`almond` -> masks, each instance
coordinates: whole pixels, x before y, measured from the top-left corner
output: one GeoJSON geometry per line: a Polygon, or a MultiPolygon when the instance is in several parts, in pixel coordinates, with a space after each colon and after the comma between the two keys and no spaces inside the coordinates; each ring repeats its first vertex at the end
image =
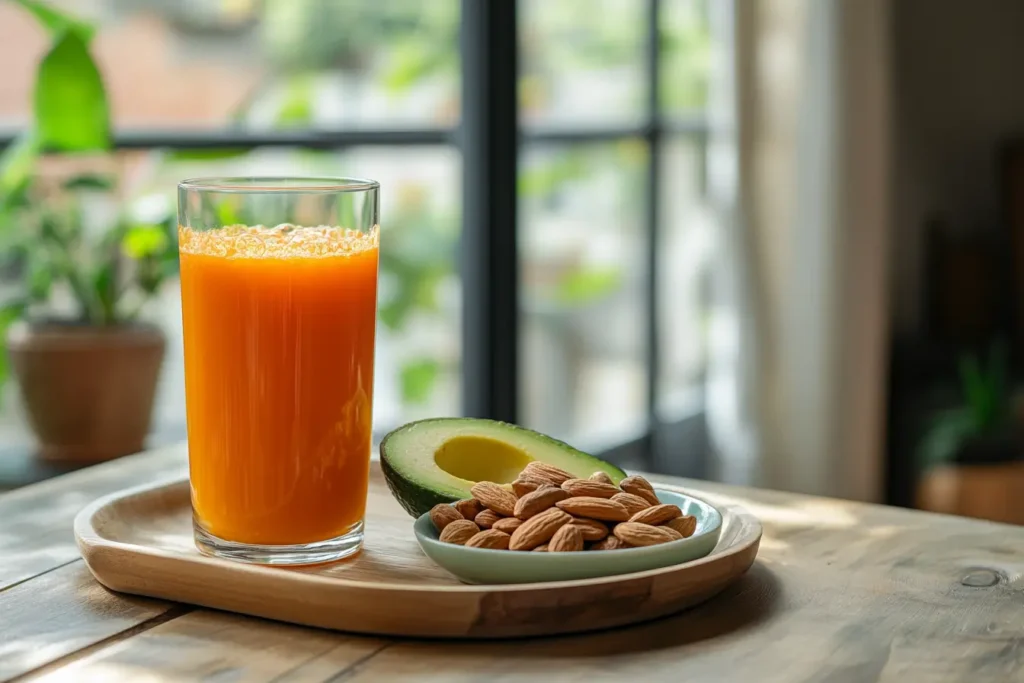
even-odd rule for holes
{"type": "Polygon", "coordinates": [[[514,517],[509,517],[507,518],[502,518],[493,523],[491,528],[510,534],[514,532],[523,522],[519,519],[514,517]]]}
{"type": "Polygon", "coordinates": [[[614,535],[609,535],[604,539],[592,545],[589,549],[592,550],[615,550],[630,547],[614,535]]]}
{"type": "Polygon", "coordinates": [[[628,488],[640,487],[638,488],[645,488],[648,490],[654,490],[654,485],[638,474],[634,474],[617,483],[621,486],[625,483],[628,488]]]}
{"type": "Polygon", "coordinates": [[[696,517],[690,515],[686,515],[668,521],[661,526],[673,529],[680,534],[683,538],[687,538],[695,534],[697,523],[696,517]]]}
{"type": "Polygon", "coordinates": [[[655,545],[675,540],[672,530],[635,522],[625,522],[615,526],[613,532],[616,537],[630,546],[638,547],[655,545]]]}
{"type": "Polygon", "coordinates": [[[503,550],[508,548],[510,539],[510,535],[506,533],[492,528],[478,533],[471,537],[465,544],[466,547],[482,548],[503,550]]]}
{"type": "Polygon", "coordinates": [[[451,505],[442,503],[434,506],[429,513],[431,519],[436,529],[440,532],[450,523],[465,518],[451,505]]]}
{"type": "Polygon", "coordinates": [[[579,528],[573,524],[566,524],[557,530],[549,543],[548,552],[575,552],[582,551],[584,547],[584,542],[582,533],[579,528]]]}
{"type": "Polygon", "coordinates": [[[663,526],[656,527],[669,533],[672,537],[672,540],[683,540],[683,535],[671,527],[666,525],[661,525],[663,526]]]}
{"type": "Polygon", "coordinates": [[[646,499],[629,493],[618,493],[612,497],[612,500],[618,502],[624,506],[631,515],[633,515],[652,506],[646,499]]]}
{"type": "Polygon", "coordinates": [[[678,506],[671,504],[659,504],[647,508],[631,516],[629,522],[637,522],[657,526],[665,523],[671,520],[682,516],[682,511],[678,506]]]}
{"type": "Polygon", "coordinates": [[[630,515],[625,507],[619,503],[608,499],[595,497],[573,497],[557,502],[557,507],[574,516],[596,519],[601,521],[624,522],[629,519],[630,515]]]}
{"type": "Polygon", "coordinates": [[[550,508],[526,521],[513,532],[509,546],[510,550],[531,550],[539,545],[547,543],[559,528],[572,521],[572,516],[557,508],[550,508]]]}
{"type": "Polygon", "coordinates": [[[466,499],[458,501],[454,504],[455,509],[460,513],[463,518],[471,520],[485,508],[476,499],[466,499]]]}
{"type": "Polygon", "coordinates": [[[514,516],[524,521],[553,506],[559,501],[567,499],[570,494],[563,490],[549,485],[545,485],[532,492],[526,494],[517,501],[514,508],[514,516]]]}
{"type": "Polygon", "coordinates": [[[610,476],[606,472],[602,471],[598,471],[589,476],[589,480],[592,481],[609,484],[614,484],[614,482],[610,476]]]}
{"type": "Polygon", "coordinates": [[[545,543],[533,549],[532,552],[547,552],[549,548],[549,544],[545,543]]]}
{"type": "Polygon", "coordinates": [[[573,475],[561,469],[551,465],[537,461],[531,461],[524,469],[521,474],[531,477],[542,479],[546,481],[550,481],[553,485],[558,486],[567,479],[573,478],[573,475]]]}
{"type": "Polygon", "coordinates": [[[561,488],[573,497],[586,496],[604,498],[611,498],[615,495],[621,493],[617,487],[611,484],[593,481],[586,479],[569,479],[561,484],[561,488]]]}
{"type": "Polygon", "coordinates": [[[503,518],[491,509],[485,509],[478,514],[474,519],[474,521],[481,529],[488,529],[492,528],[494,524],[503,518]]]}
{"type": "Polygon", "coordinates": [[[463,519],[449,523],[440,534],[440,540],[443,542],[464,545],[471,538],[480,531],[479,527],[472,521],[463,519]]]}
{"type": "Polygon", "coordinates": [[[515,495],[501,486],[492,482],[476,482],[470,490],[474,498],[480,502],[483,506],[503,516],[512,516],[516,501],[515,495]]]}
{"type": "Polygon", "coordinates": [[[520,475],[516,480],[512,482],[511,486],[517,497],[521,497],[535,490],[541,486],[547,485],[554,486],[549,480],[520,475]]]}
{"type": "Polygon", "coordinates": [[[654,491],[653,487],[647,480],[642,477],[634,475],[626,478],[621,481],[619,485],[622,491],[636,495],[646,500],[652,505],[656,505],[661,504],[654,491]]]}
{"type": "Polygon", "coordinates": [[[580,529],[584,541],[599,541],[605,538],[609,535],[609,528],[603,523],[594,519],[576,518],[570,524],[580,529]]]}

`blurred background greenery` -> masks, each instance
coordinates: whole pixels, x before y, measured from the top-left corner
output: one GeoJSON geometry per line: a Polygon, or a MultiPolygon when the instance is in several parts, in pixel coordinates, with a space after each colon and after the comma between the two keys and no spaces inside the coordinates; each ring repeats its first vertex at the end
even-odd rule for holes
{"type": "MultiPolygon", "coordinates": [[[[79,53],[57,77],[59,87],[80,83],[90,53],[101,77],[88,81],[105,93],[113,131],[131,134],[242,131],[256,136],[295,132],[319,135],[346,129],[451,129],[459,120],[458,2],[453,0],[365,2],[360,0],[54,0],[50,5],[79,19],[68,32],[89,49],[79,53]]],[[[524,423],[569,438],[578,433],[628,428],[644,418],[643,330],[643,205],[648,149],[641,139],[623,141],[525,145],[520,166],[524,423]]],[[[379,429],[420,416],[459,413],[460,297],[457,252],[460,229],[460,159],[457,149],[443,145],[303,149],[300,145],[221,149],[160,148],[107,150],[107,141],[66,140],[65,150],[99,149],[115,210],[90,210],[138,232],[124,244],[173,253],[171,238],[154,242],[153,226],[172,227],[174,184],[184,176],[234,174],[367,175],[383,182],[383,224],[376,417],[379,429]]],[[[627,0],[522,0],[520,113],[525,127],[597,128],[636,125],[644,118],[644,3],[627,0]]],[[[673,298],[667,327],[690,330],[691,343],[665,350],[666,392],[690,387],[702,371],[700,282],[707,263],[688,254],[703,254],[711,228],[702,194],[703,150],[701,139],[682,136],[667,143],[663,162],[678,185],[666,202],[665,245],[683,255],[663,285],[673,298]]],[[[663,0],[661,33],[662,117],[690,120],[704,115],[713,51],[706,0],[663,0]]],[[[32,119],[32,85],[51,40],[17,3],[0,3],[0,55],[11,75],[0,91],[0,128],[20,133],[32,119]]],[[[157,301],[142,314],[164,326],[173,339],[157,409],[163,425],[178,425],[184,418],[174,339],[180,324],[175,281],[151,283],[157,301]]],[[[75,159],[42,159],[39,177],[76,163],[75,159]]],[[[60,285],[42,297],[59,309],[68,294],[60,285]]]]}

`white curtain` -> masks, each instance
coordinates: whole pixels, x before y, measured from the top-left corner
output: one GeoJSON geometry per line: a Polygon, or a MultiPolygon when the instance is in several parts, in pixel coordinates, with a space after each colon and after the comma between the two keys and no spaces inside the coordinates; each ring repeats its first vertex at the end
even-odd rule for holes
{"type": "Polygon", "coordinates": [[[888,0],[736,0],[732,3],[714,3],[719,31],[733,39],[713,98],[716,126],[709,154],[710,184],[715,202],[726,217],[713,307],[708,395],[709,430],[715,452],[713,475],[730,482],[866,500],[881,498],[888,321],[888,237],[890,226],[890,73],[888,0]]]}

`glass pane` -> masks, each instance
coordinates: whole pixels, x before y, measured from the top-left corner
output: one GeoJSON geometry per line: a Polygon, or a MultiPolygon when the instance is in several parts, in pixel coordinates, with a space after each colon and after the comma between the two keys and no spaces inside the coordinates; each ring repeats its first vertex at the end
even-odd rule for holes
{"type": "Polygon", "coordinates": [[[645,33],[645,3],[637,0],[525,0],[520,3],[520,102],[524,124],[567,125],[576,128],[582,125],[633,124],[640,123],[646,87],[643,65],[645,33]]]}
{"type": "MultiPolygon", "coordinates": [[[[100,27],[92,45],[107,87],[116,126],[138,128],[208,128],[240,125],[255,129],[449,126],[458,119],[458,0],[389,0],[383,3],[360,0],[59,0],[52,4],[91,21],[100,27]]],[[[28,120],[35,69],[50,40],[32,18],[14,3],[0,3],[0,61],[6,68],[0,84],[0,125],[19,125],[28,120]]]]}
{"type": "Polygon", "coordinates": [[[645,382],[643,335],[644,331],[643,206],[647,149],[644,142],[630,139],[615,143],[570,146],[530,145],[523,152],[520,174],[521,330],[522,358],[520,415],[524,424],[584,447],[596,447],[622,441],[644,426],[645,382]]]}
{"type": "Polygon", "coordinates": [[[658,410],[663,421],[670,422],[679,419],[681,413],[692,408],[694,395],[700,388],[705,367],[708,280],[710,260],[717,234],[712,211],[703,194],[704,147],[697,138],[677,137],[666,141],[662,149],[661,166],[662,197],[659,253],[659,317],[660,373],[658,384],[658,410]]]}
{"type": "MultiPolygon", "coordinates": [[[[125,153],[122,157],[128,183],[136,188],[135,211],[145,213],[172,209],[176,184],[182,178],[211,175],[363,175],[381,181],[382,232],[374,412],[375,432],[385,431],[409,420],[438,415],[457,415],[460,411],[461,304],[456,255],[460,226],[459,206],[461,162],[457,151],[445,147],[403,148],[357,148],[339,153],[277,148],[260,149],[231,158],[211,158],[206,154],[154,152],[125,153]]],[[[184,399],[179,288],[177,279],[167,283],[158,301],[148,309],[170,337],[153,421],[155,430],[166,431],[184,427],[184,399]]]]}
{"type": "Polygon", "coordinates": [[[663,111],[671,115],[684,116],[703,112],[707,102],[708,85],[712,62],[711,35],[708,17],[708,0],[662,0],[660,15],[660,80],[661,106],[663,111]]]}

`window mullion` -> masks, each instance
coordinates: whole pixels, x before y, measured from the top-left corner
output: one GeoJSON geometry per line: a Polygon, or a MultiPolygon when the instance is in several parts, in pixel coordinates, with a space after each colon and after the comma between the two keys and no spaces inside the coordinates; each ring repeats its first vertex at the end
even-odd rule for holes
{"type": "Polygon", "coordinates": [[[463,321],[462,375],[463,409],[466,415],[516,422],[518,405],[518,326],[517,181],[518,149],[517,72],[517,3],[512,0],[488,2],[461,0],[462,95],[462,117],[460,139],[463,156],[463,224],[461,246],[463,321]]]}
{"type": "Polygon", "coordinates": [[[658,424],[657,399],[660,370],[659,326],[658,322],[659,310],[658,282],[659,278],[659,233],[661,132],[659,110],[660,91],[659,30],[660,0],[647,0],[645,71],[647,82],[646,114],[649,124],[647,167],[647,190],[644,205],[644,228],[646,236],[645,266],[646,270],[645,315],[646,410],[648,423],[647,446],[644,454],[646,467],[653,470],[657,459],[656,451],[658,424]]]}

